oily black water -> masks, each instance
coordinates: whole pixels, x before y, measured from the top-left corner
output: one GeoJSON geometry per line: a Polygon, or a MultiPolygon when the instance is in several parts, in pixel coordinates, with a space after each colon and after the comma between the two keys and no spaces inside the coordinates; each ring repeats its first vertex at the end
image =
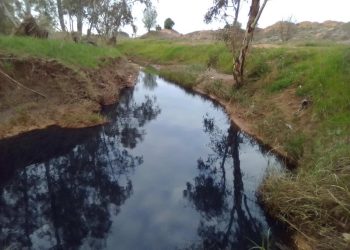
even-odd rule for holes
{"type": "Polygon", "coordinates": [[[256,191],[268,167],[281,168],[281,163],[251,138],[247,136],[231,124],[223,109],[211,101],[182,89],[153,75],[141,73],[136,88],[124,91],[119,104],[107,107],[104,112],[111,122],[104,126],[87,129],[62,129],[55,127],[0,141],[0,249],[213,249],[247,249],[269,243],[272,250],[279,239],[277,226],[266,217],[256,198],[256,191]]]}

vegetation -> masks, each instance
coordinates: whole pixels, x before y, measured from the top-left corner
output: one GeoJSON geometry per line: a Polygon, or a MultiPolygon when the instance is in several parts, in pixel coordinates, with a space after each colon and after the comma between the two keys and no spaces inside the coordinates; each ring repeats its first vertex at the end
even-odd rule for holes
{"type": "Polygon", "coordinates": [[[55,59],[65,64],[72,66],[87,67],[96,68],[101,62],[101,58],[111,57],[115,58],[120,56],[120,52],[116,48],[98,47],[88,45],[56,40],[42,40],[34,38],[0,36],[0,53],[3,52],[14,54],[21,57],[26,56],[40,57],[50,59],[55,59]]]}
{"type": "Polygon", "coordinates": [[[135,31],[136,27],[133,23],[134,19],[132,13],[133,6],[137,3],[143,4],[147,7],[151,6],[151,0],[106,0],[102,1],[90,0],[83,0],[79,1],[73,0],[49,0],[45,1],[39,0],[24,0],[14,1],[6,0],[0,2],[0,15],[5,18],[0,21],[0,33],[8,34],[11,29],[8,26],[17,27],[26,15],[34,15],[37,20],[44,20],[46,28],[52,31],[59,29],[64,32],[68,31],[72,32],[76,32],[78,36],[82,35],[85,26],[86,24],[87,34],[89,37],[92,33],[96,33],[106,38],[111,38],[115,41],[117,37],[119,29],[123,26],[131,24],[135,31]],[[65,20],[69,20],[69,27],[66,27],[65,20]]]}
{"type": "Polygon", "coordinates": [[[145,9],[143,13],[144,15],[143,20],[142,20],[144,24],[145,28],[147,28],[148,32],[154,27],[156,26],[157,12],[153,7],[149,7],[145,9]]]}
{"type": "Polygon", "coordinates": [[[175,25],[175,23],[171,18],[167,18],[164,23],[164,27],[165,29],[169,29],[172,30],[174,25],[175,25]]]}
{"type": "Polygon", "coordinates": [[[220,72],[229,73],[231,72],[232,59],[224,44],[219,43],[207,44],[196,44],[190,45],[172,41],[167,41],[141,39],[139,40],[127,41],[121,42],[118,48],[120,51],[130,57],[134,57],[140,60],[145,59],[150,62],[156,64],[180,64],[189,66],[196,65],[201,65],[202,70],[206,69],[206,65],[211,55],[215,55],[218,59],[216,67],[220,72]]]}
{"type": "Polygon", "coordinates": [[[252,123],[256,134],[260,135],[266,143],[274,146],[287,153],[300,166],[295,173],[282,175],[274,173],[268,176],[262,188],[261,197],[269,212],[288,224],[306,238],[316,249],[346,249],[348,246],[343,237],[343,233],[349,232],[350,208],[350,160],[349,156],[350,150],[350,105],[350,47],[342,45],[320,44],[315,43],[311,46],[304,44],[271,48],[253,48],[247,62],[246,72],[247,84],[239,90],[233,90],[230,85],[215,78],[207,84],[201,83],[209,65],[220,73],[229,73],[232,65],[229,52],[223,44],[192,44],[181,42],[169,42],[136,40],[122,43],[119,48],[121,52],[142,62],[164,65],[159,72],[163,76],[172,79],[181,84],[201,90],[215,96],[219,99],[245,108],[244,118],[252,123]],[[300,102],[304,99],[310,100],[310,105],[303,110],[300,102]],[[176,80],[180,74],[182,79],[176,80]]]}
{"type": "MultiPolygon", "coordinates": [[[[262,13],[268,1],[269,0],[264,0],[260,5],[260,0],[250,0],[250,6],[248,16],[249,16],[243,38],[241,43],[237,39],[236,37],[230,37],[232,40],[230,48],[233,55],[234,63],[232,72],[234,79],[234,84],[236,88],[240,88],[245,82],[244,77],[246,58],[250,44],[253,39],[254,32],[259,20],[262,13]],[[232,49],[232,45],[236,45],[241,44],[239,50],[235,48],[232,49]]],[[[233,17],[232,27],[237,28],[239,25],[238,18],[240,11],[241,4],[241,0],[223,1],[219,0],[215,0],[213,7],[209,9],[209,10],[205,16],[205,20],[208,24],[213,20],[218,17],[223,18],[228,25],[227,17],[233,17]],[[233,14],[228,10],[232,9],[233,14]]]]}

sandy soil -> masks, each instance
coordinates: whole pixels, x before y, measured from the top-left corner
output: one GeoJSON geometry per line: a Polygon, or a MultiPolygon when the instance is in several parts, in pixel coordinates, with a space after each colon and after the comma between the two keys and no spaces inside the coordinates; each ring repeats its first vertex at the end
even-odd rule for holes
{"type": "Polygon", "coordinates": [[[97,69],[93,70],[89,69],[75,69],[69,68],[56,61],[33,58],[27,58],[23,59],[8,55],[0,55],[0,69],[8,74],[10,77],[29,88],[44,95],[45,97],[24,88],[0,74],[0,139],[35,129],[44,128],[53,125],[74,128],[93,126],[103,123],[105,120],[99,113],[101,106],[111,104],[116,102],[118,98],[119,92],[122,88],[133,86],[137,73],[138,68],[130,64],[124,59],[110,59],[107,61],[101,61],[101,66],[97,69]]]}

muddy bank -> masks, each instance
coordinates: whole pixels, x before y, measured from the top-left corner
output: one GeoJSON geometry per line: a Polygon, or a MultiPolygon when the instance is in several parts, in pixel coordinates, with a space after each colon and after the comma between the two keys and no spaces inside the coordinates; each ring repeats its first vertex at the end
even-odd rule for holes
{"type": "Polygon", "coordinates": [[[100,115],[100,110],[103,105],[108,105],[117,102],[120,90],[134,85],[138,70],[137,66],[130,64],[123,58],[101,60],[99,67],[96,69],[81,69],[68,67],[54,60],[49,60],[34,58],[20,58],[10,55],[0,55],[0,69],[13,79],[14,81],[0,74],[0,139],[36,129],[40,129],[55,125],[66,128],[78,128],[95,126],[106,122],[106,119],[100,115]],[[22,83],[26,88],[20,87],[22,83]]]}

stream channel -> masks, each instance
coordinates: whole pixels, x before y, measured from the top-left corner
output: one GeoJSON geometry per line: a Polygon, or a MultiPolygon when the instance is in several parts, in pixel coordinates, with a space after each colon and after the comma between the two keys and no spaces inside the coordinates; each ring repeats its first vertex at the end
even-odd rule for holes
{"type": "Polygon", "coordinates": [[[268,240],[272,248],[281,238],[281,227],[267,217],[257,199],[256,193],[268,168],[283,169],[283,163],[252,138],[245,134],[232,124],[222,108],[211,100],[183,89],[156,76],[141,72],[135,87],[123,91],[119,104],[105,107],[103,111],[110,121],[107,125],[85,129],[64,129],[56,127],[35,131],[0,141],[0,249],[136,249],[249,249],[268,240]]]}

